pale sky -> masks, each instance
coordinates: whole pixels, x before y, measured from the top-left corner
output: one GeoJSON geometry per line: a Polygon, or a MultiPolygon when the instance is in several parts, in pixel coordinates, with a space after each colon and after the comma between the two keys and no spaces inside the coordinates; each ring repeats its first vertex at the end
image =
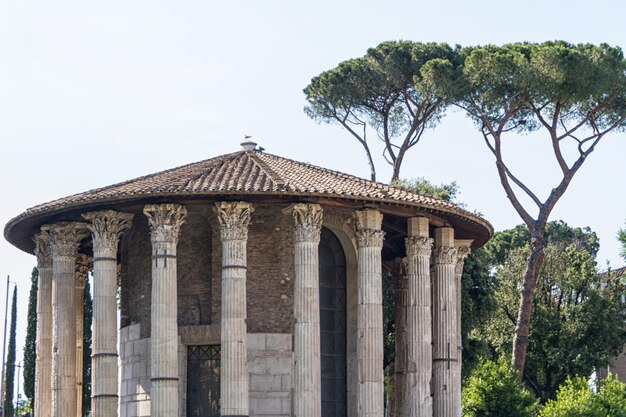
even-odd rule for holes
{"type": "MultiPolygon", "coordinates": [[[[369,170],[361,146],[337,125],[318,125],[303,113],[305,101],[302,91],[312,77],[346,59],[363,55],[367,48],[387,40],[437,41],[465,45],[562,39],[571,42],[605,43],[626,48],[626,2],[620,0],[486,1],[309,1],[158,1],[136,0],[98,2],[70,1],[38,2],[26,0],[0,2],[0,226],[34,204],[237,150],[247,133],[268,152],[367,178],[369,170]]],[[[436,183],[457,181],[468,209],[480,211],[499,231],[522,223],[507,200],[496,177],[495,166],[476,128],[461,112],[451,111],[436,130],[428,131],[403,162],[402,178],[425,177],[436,183]]],[[[626,219],[623,160],[626,153],[626,133],[606,137],[578,174],[551,216],[575,226],[590,226],[600,237],[599,265],[621,266],[616,232],[626,219]]],[[[544,191],[554,187],[554,160],[541,145],[540,136],[512,137],[505,150],[514,160],[512,167],[535,187],[544,191]]],[[[19,284],[18,362],[22,360],[29,278],[36,260],[0,239],[0,309],[3,313],[6,275],[19,284]]],[[[386,181],[391,174],[378,157],[379,178],[386,181]]]]}

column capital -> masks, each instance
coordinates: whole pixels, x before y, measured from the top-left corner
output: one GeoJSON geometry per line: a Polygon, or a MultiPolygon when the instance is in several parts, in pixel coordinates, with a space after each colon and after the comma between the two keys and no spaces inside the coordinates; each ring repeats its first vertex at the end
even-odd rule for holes
{"type": "Polygon", "coordinates": [[[37,265],[38,269],[52,268],[52,264],[51,247],[48,233],[41,231],[43,232],[38,233],[33,236],[33,240],[35,243],[35,254],[37,258],[37,265]]]}
{"type": "Polygon", "coordinates": [[[92,267],[92,258],[87,255],[83,254],[78,254],[75,272],[76,282],[75,287],[84,290],[86,282],[88,272],[92,267]]]}
{"type": "Polygon", "coordinates": [[[252,204],[244,201],[230,202],[223,201],[215,203],[215,211],[219,221],[222,240],[247,240],[248,228],[251,216],[254,211],[252,204]]]}
{"type": "Polygon", "coordinates": [[[304,204],[300,203],[292,205],[292,212],[295,224],[294,231],[294,238],[295,242],[308,242],[319,243],[320,237],[320,232],[323,219],[323,210],[319,204],[304,204]]]}
{"type": "Polygon", "coordinates": [[[406,252],[407,256],[430,256],[432,251],[433,239],[431,238],[420,236],[410,236],[405,239],[405,244],[406,252]]]}
{"type": "Polygon", "coordinates": [[[433,264],[452,264],[456,266],[457,258],[457,249],[454,247],[444,246],[439,247],[435,247],[433,251],[433,264]]]}
{"type": "Polygon", "coordinates": [[[159,242],[172,242],[176,243],[182,226],[186,219],[187,210],[184,206],[177,204],[155,204],[145,206],[143,212],[147,218],[150,226],[152,243],[159,242]]]}
{"type": "Polygon", "coordinates": [[[59,223],[44,225],[40,229],[47,234],[49,239],[53,258],[58,257],[76,257],[81,240],[89,234],[85,223],[73,222],[61,222],[59,223]]]}
{"type": "Polygon", "coordinates": [[[382,248],[385,232],[381,230],[383,215],[376,210],[370,209],[357,211],[354,214],[356,222],[355,223],[356,230],[355,234],[358,247],[375,247],[382,248]]]}
{"type": "Polygon", "coordinates": [[[133,214],[118,212],[111,210],[105,211],[89,212],[82,215],[82,217],[89,221],[87,225],[92,234],[94,251],[103,250],[108,250],[117,253],[117,249],[119,238],[124,231],[132,225],[133,214]]]}
{"type": "Polygon", "coordinates": [[[464,261],[471,252],[471,245],[474,240],[455,240],[455,247],[457,250],[457,256],[456,271],[455,269],[456,274],[462,274],[464,261]]]}

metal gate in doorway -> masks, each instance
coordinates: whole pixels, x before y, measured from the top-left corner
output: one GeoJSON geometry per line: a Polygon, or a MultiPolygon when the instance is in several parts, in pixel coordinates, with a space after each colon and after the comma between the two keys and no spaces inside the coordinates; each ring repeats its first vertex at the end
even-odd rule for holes
{"type": "Polygon", "coordinates": [[[187,417],[219,417],[220,413],[220,345],[198,345],[196,346],[188,346],[187,373],[187,417]]]}

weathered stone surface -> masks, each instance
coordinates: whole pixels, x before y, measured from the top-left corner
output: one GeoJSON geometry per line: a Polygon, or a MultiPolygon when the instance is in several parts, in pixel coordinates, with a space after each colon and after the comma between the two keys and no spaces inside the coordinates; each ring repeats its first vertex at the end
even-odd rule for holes
{"type": "Polygon", "coordinates": [[[75,273],[77,253],[81,240],[88,235],[84,223],[60,223],[42,226],[42,230],[46,232],[50,241],[53,264],[52,291],[52,372],[51,380],[52,394],[52,403],[50,413],[51,417],[64,417],[76,415],[76,348],[75,273]]]}
{"type": "Polygon", "coordinates": [[[323,211],[318,204],[297,204],[292,207],[294,220],[294,263],[295,267],[294,282],[294,374],[293,378],[294,386],[294,415],[301,417],[321,417],[320,322],[319,276],[319,245],[323,211]]]}
{"type": "Polygon", "coordinates": [[[458,352],[457,298],[456,281],[457,250],[454,245],[454,228],[443,227],[435,230],[435,247],[433,251],[433,299],[434,303],[433,309],[433,416],[450,417],[460,417],[460,407],[461,391],[459,373],[457,372],[458,352]]]}
{"type": "Polygon", "coordinates": [[[384,412],[383,338],[382,319],[382,266],[381,255],[384,233],[381,229],[382,221],[382,214],[374,210],[363,210],[355,213],[358,256],[357,344],[358,380],[357,400],[358,404],[358,415],[364,417],[382,417],[384,412]]]}
{"type": "Polygon", "coordinates": [[[177,294],[177,267],[176,260],[177,246],[180,229],[186,218],[186,209],[182,206],[175,204],[145,205],[144,212],[150,224],[151,231],[152,253],[151,348],[151,417],[177,417],[179,412],[178,336],[177,327],[177,297],[171,297],[177,294]]]}
{"type": "Polygon", "coordinates": [[[247,266],[246,247],[250,217],[254,210],[251,204],[244,202],[220,202],[215,205],[220,227],[220,232],[222,245],[221,334],[220,414],[224,415],[245,416],[249,415],[249,379],[247,367],[246,324],[246,270],[247,266]]]}
{"type": "Polygon", "coordinates": [[[35,236],[37,263],[39,273],[37,295],[37,331],[35,385],[35,417],[48,417],[51,409],[52,399],[51,383],[52,355],[52,281],[53,277],[52,260],[50,244],[47,233],[43,232],[35,236]]]}
{"type": "Polygon", "coordinates": [[[94,293],[93,312],[92,378],[92,417],[105,417],[117,414],[119,395],[118,389],[117,342],[117,328],[116,324],[117,304],[117,256],[119,239],[122,233],[131,226],[133,215],[108,210],[106,211],[85,213],[83,217],[90,222],[88,226],[92,233],[92,238],[94,255],[93,276],[94,293]]]}
{"type": "Polygon", "coordinates": [[[399,406],[399,415],[403,417],[418,416],[433,416],[431,389],[432,369],[432,313],[430,261],[432,241],[429,237],[429,223],[427,218],[416,217],[408,220],[408,236],[405,242],[407,257],[407,294],[408,298],[407,319],[407,373],[403,388],[403,395],[404,403],[399,406]]]}

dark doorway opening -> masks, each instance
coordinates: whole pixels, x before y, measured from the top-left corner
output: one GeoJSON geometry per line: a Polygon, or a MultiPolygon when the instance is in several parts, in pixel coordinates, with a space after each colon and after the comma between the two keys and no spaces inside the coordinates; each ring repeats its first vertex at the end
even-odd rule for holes
{"type": "Polygon", "coordinates": [[[322,417],[347,417],[347,376],[346,343],[346,263],[342,246],[336,236],[328,229],[322,227],[319,249],[320,303],[320,322],[322,413],[322,417]]]}
{"type": "Polygon", "coordinates": [[[198,345],[188,347],[187,374],[187,417],[219,417],[220,413],[220,345],[198,345]]]}

